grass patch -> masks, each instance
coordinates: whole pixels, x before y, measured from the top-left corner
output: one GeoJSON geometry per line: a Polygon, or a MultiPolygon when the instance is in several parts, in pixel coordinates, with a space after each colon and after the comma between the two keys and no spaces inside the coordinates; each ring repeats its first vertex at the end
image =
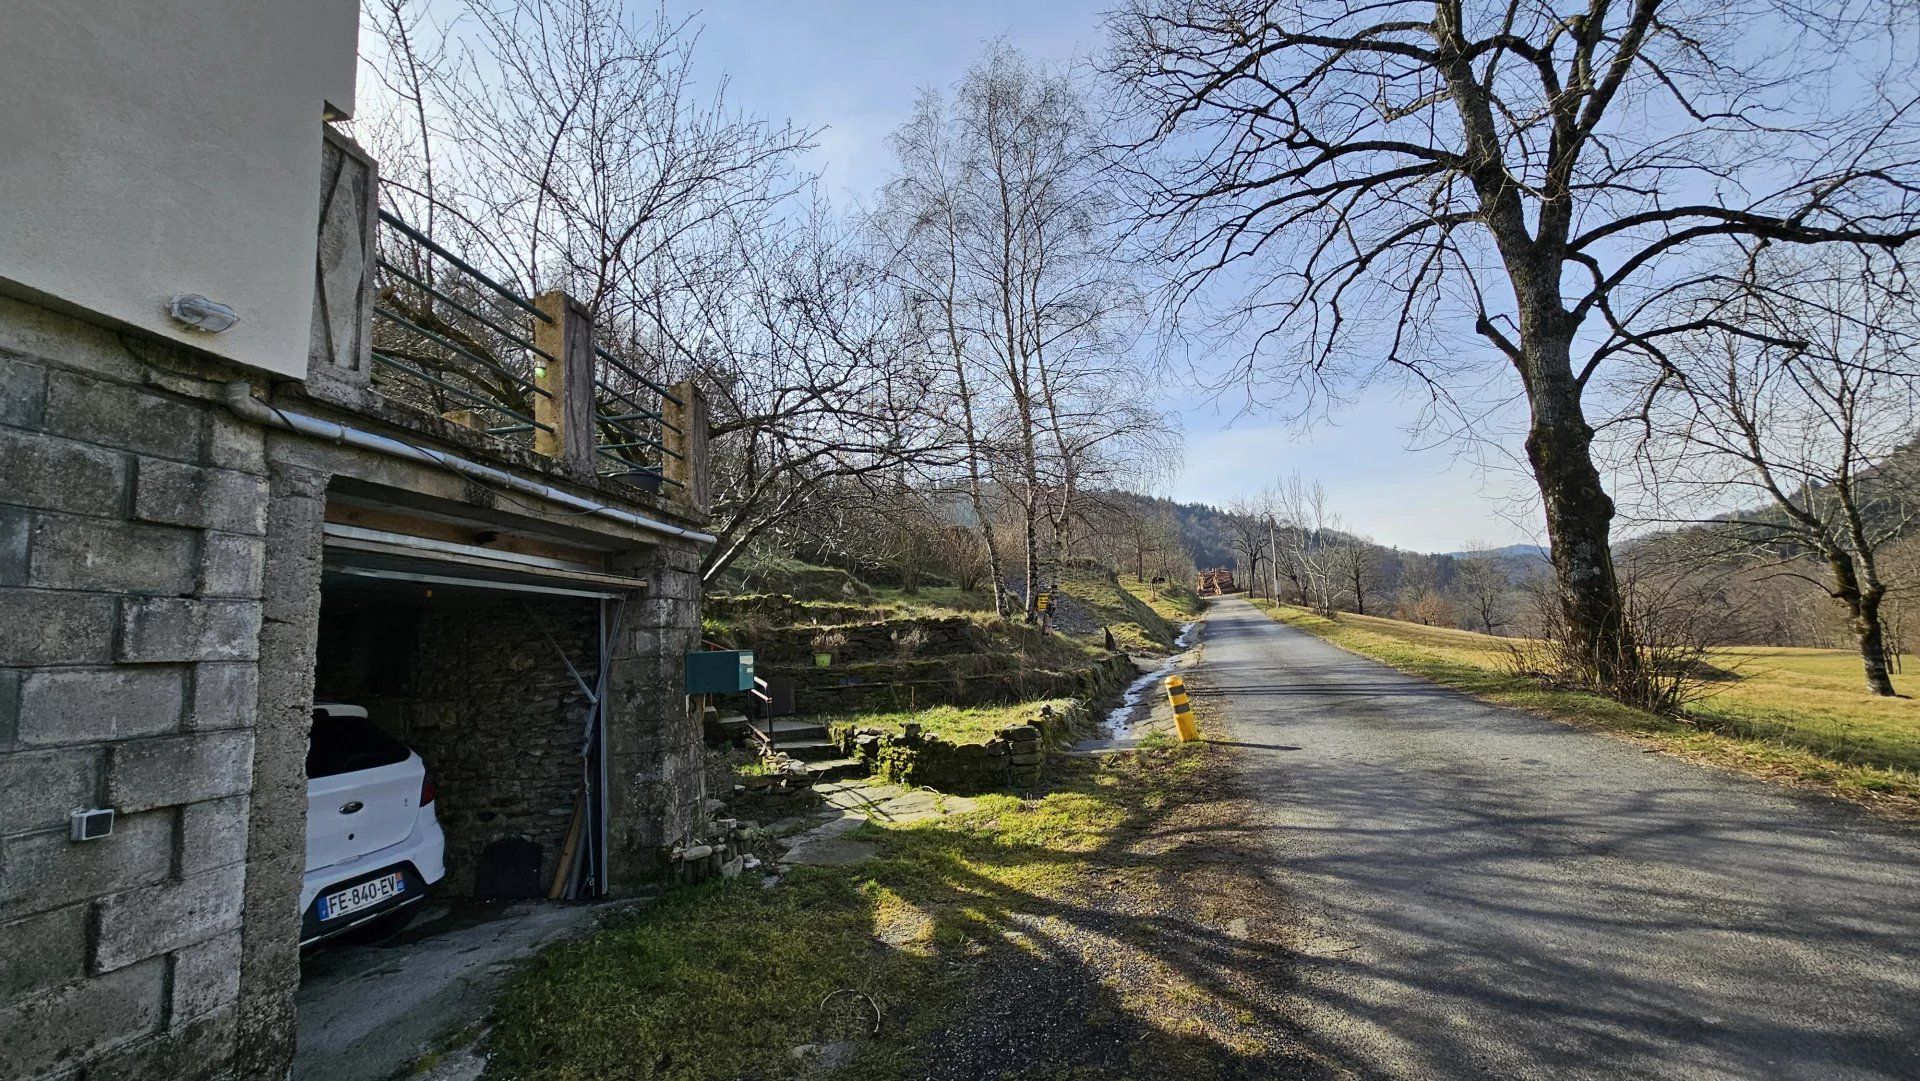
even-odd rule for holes
{"type": "Polygon", "coordinates": [[[955,743],[971,743],[984,742],[1000,729],[1029,722],[1036,716],[1042,706],[1051,706],[1057,711],[1063,711],[1073,703],[1073,699],[1062,699],[997,706],[962,706],[942,705],[916,711],[871,712],[838,716],[828,722],[900,733],[908,723],[919,723],[924,734],[941,737],[955,743]]]}
{"type": "Polygon", "coordinates": [[[1710,661],[1734,673],[1679,720],[1660,717],[1596,695],[1553,688],[1510,672],[1506,642],[1477,633],[1349,614],[1330,620],[1304,609],[1255,600],[1255,604],[1276,619],[1353,651],[1484,699],[1572,723],[1647,739],[1681,755],[1781,780],[1810,785],[1857,801],[1920,814],[1920,701],[1874,697],[1859,689],[1858,659],[1842,651],[1745,647],[1717,651],[1710,661]]]}
{"type": "Polygon", "coordinates": [[[1091,643],[1103,642],[1100,626],[1111,631],[1119,649],[1132,653],[1164,653],[1172,650],[1182,621],[1170,599],[1160,602],[1169,606],[1166,614],[1144,596],[1126,587],[1121,579],[1109,576],[1105,571],[1074,564],[1063,571],[1057,591],[1072,598],[1098,626],[1078,636],[1091,643]]]}
{"type": "Polygon", "coordinates": [[[899,587],[875,587],[874,597],[903,614],[942,614],[954,612],[989,613],[993,612],[993,600],[990,590],[985,587],[968,590],[949,585],[923,585],[911,593],[899,587]]]}
{"type": "Polygon", "coordinates": [[[1164,619],[1173,624],[1177,633],[1178,625],[1199,618],[1204,612],[1205,604],[1190,587],[1169,582],[1153,583],[1124,573],[1119,575],[1118,584],[1164,619]]]}
{"type": "MultiPolygon", "coordinates": [[[[1218,749],[1192,745],[1090,759],[1060,759],[1051,791],[1039,800],[988,795],[968,814],[893,830],[869,824],[853,835],[879,843],[878,857],[850,867],[798,867],[773,890],[743,878],[673,892],[625,925],[547,952],[515,980],[498,1005],[489,1076],[532,1081],[699,1081],[802,1076],[808,1068],[791,1049],[843,1039],[858,1040],[860,1056],[833,1076],[856,1079],[899,1078],[914,1072],[905,1050],[915,1039],[946,1025],[976,966],[966,963],[990,950],[1006,949],[1016,913],[1035,911],[1088,885],[1101,856],[1167,813],[1188,786],[1218,767],[1218,749]],[[869,997],[884,1019],[876,1037],[869,997]]],[[[1118,875],[1109,857],[1101,879],[1118,875]]]]}

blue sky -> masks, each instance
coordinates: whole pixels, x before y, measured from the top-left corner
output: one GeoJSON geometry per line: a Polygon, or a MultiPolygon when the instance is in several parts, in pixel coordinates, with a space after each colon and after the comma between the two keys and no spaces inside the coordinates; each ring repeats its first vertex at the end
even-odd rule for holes
{"type": "MultiPolygon", "coordinates": [[[[808,166],[821,174],[835,202],[864,201],[885,176],[890,164],[886,137],[908,114],[920,87],[949,85],[963,75],[984,41],[999,36],[1037,58],[1063,62],[1087,55],[1099,45],[1099,14],[1107,3],[1046,0],[967,2],[816,0],[738,0],[700,5],[671,0],[665,10],[702,28],[694,62],[704,83],[727,77],[731,102],[748,112],[824,129],[808,166]]],[[[1419,407],[1383,387],[1307,426],[1288,423],[1277,416],[1241,415],[1241,399],[1213,404],[1170,386],[1168,401],[1188,400],[1176,420],[1187,434],[1184,470],[1162,493],[1181,500],[1222,503],[1294,471],[1325,483],[1348,528],[1405,549],[1452,551],[1475,541],[1502,544],[1540,539],[1539,515],[1530,502],[1531,480],[1512,465],[1518,439],[1494,440],[1471,460],[1406,431],[1419,417],[1419,407]]]]}

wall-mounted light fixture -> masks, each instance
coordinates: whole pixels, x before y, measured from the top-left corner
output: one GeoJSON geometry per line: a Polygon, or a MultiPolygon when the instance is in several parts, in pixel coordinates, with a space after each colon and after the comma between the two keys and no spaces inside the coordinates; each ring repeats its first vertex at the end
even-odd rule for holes
{"type": "Polygon", "coordinates": [[[193,329],[208,333],[220,333],[229,329],[240,321],[237,313],[233,308],[197,294],[178,294],[169,299],[167,310],[172,318],[193,329]]]}

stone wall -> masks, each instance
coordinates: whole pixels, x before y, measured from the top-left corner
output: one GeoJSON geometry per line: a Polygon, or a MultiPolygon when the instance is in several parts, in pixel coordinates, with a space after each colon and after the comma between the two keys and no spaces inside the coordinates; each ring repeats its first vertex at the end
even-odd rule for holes
{"type": "Polygon", "coordinates": [[[614,896],[628,896],[671,874],[673,847],[698,844],[707,825],[703,746],[699,715],[685,693],[684,654],[701,649],[701,550],[690,543],[668,543],[630,553],[616,563],[614,571],[648,578],[651,586],[644,598],[624,604],[613,634],[609,666],[607,760],[611,885],[614,896]]]}
{"type": "Polygon", "coordinates": [[[524,840],[539,846],[541,893],[555,872],[581,782],[581,748],[590,705],[556,650],[556,643],[587,680],[593,680],[597,658],[598,610],[593,601],[537,599],[478,602],[453,600],[419,609],[343,597],[328,600],[322,607],[316,698],[366,705],[374,722],[421,755],[436,787],[436,815],[446,835],[447,877],[438,889],[455,895],[473,893],[483,853],[497,841],[524,840]]]}
{"type": "Polygon", "coordinates": [[[0,956],[0,1077],[69,1077],[84,1064],[87,1078],[205,1076],[226,1068],[234,1038],[238,980],[268,497],[263,434],[192,390],[227,373],[170,347],[141,342],[12,300],[0,299],[0,956]],[[69,840],[69,812],[91,806],[117,810],[112,836],[86,843],[69,840]]]}
{"type": "Polygon", "coordinates": [[[958,742],[913,730],[901,733],[837,725],[834,734],[846,753],[866,763],[873,774],[886,780],[956,794],[1027,788],[1038,782],[1047,751],[1060,749],[1093,733],[1096,718],[1090,702],[1078,699],[1061,710],[1040,706],[1025,723],[1000,729],[992,738],[978,742],[958,742]]]}

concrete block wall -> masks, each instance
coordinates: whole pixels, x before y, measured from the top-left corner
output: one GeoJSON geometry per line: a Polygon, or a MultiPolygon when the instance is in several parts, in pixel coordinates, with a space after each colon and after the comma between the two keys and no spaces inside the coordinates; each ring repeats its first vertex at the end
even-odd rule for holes
{"type": "MultiPolygon", "coordinates": [[[[23,1081],[284,1078],[293,1054],[294,995],[299,983],[297,898],[304,851],[304,769],[320,611],[322,529],[329,487],[340,478],[491,506],[491,495],[435,470],[241,422],[221,402],[221,387],[240,373],[217,362],[0,297],[0,1078],[23,1081]],[[68,839],[69,813],[84,807],[115,807],[114,835],[82,844],[68,839]]],[[[698,548],[665,541],[640,548],[612,569],[649,577],[655,585],[628,603],[615,651],[608,755],[615,893],[629,893],[664,876],[667,852],[704,825],[699,729],[682,689],[682,654],[699,647],[698,548]]]]}
{"type": "Polygon", "coordinates": [[[212,401],[212,381],[229,374],[174,349],[117,334],[15,300],[0,302],[0,796],[0,1078],[199,1077],[224,1070],[234,1038],[267,511],[263,434],[212,401]],[[111,806],[118,816],[111,837],[86,843],[69,840],[70,811],[111,806]]]}

